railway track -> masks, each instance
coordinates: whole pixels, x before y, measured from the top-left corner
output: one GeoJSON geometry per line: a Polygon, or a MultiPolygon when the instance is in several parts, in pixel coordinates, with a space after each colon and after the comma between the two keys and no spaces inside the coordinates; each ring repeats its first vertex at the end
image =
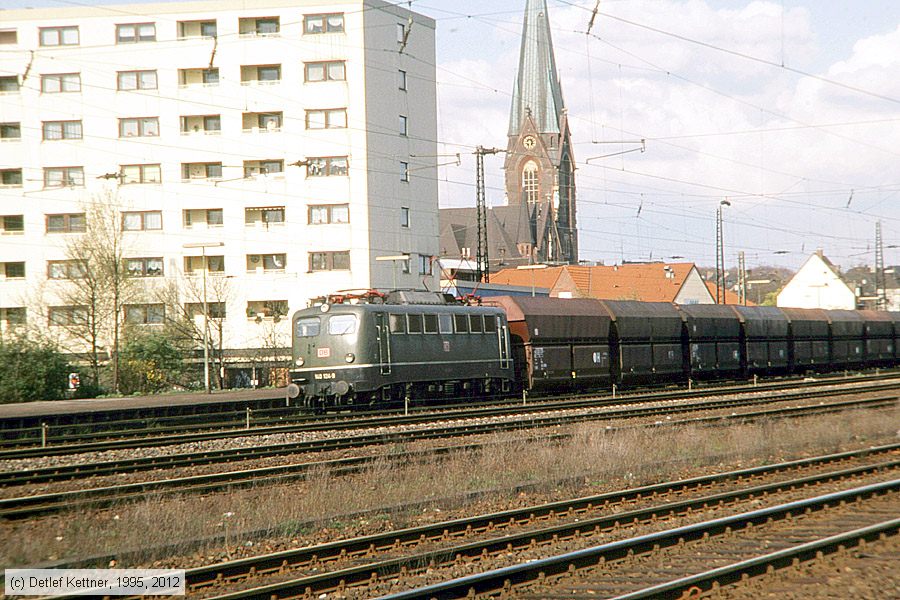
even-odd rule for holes
{"type": "MultiPolygon", "coordinates": [[[[437,571],[471,560],[484,560],[497,555],[506,556],[525,551],[540,551],[561,541],[612,535],[618,536],[639,525],[657,528],[666,521],[746,503],[771,502],[786,494],[809,494],[809,490],[831,485],[842,486],[862,478],[883,480],[900,469],[899,444],[860,451],[843,453],[699,477],[575,499],[405,529],[191,569],[186,576],[190,595],[219,593],[228,588],[247,587],[218,597],[224,598],[280,598],[298,596],[312,597],[339,592],[366,597],[390,587],[396,578],[417,577],[424,569],[437,571]],[[263,580],[269,576],[275,583],[263,580]]],[[[900,481],[893,479],[876,492],[900,490],[900,481]]],[[[875,493],[858,491],[844,500],[875,493]]],[[[457,586],[464,598],[471,586],[457,586]]],[[[418,597],[446,597],[431,591],[418,597]]]]}
{"type": "MultiPolygon", "coordinates": [[[[546,598],[551,593],[568,598],[591,589],[599,597],[629,600],[678,597],[681,592],[696,598],[701,592],[804,559],[815,559],[820,553],[898,533],[900,522],[893,510],[900,485],[900,478],[831,493],[618,541],[385,596],[383,600],[446,599],[503,594],[507,597],[546,598]],[[648,564],[650,556],[673,567],[661,570],[677,573],[695,571],[683,577],[661,574],[648,564]],[[775,552],[759,551],[770,545],[783,548],[775,552]],[[724,564],[710,571],[700,565],[724,564]],[[573,575],[582,581],[575,584],[568,583],[573,575]]],[[[250,597],[245,595],[231,594],[220,598],[250,597]]]]}
{"type": "MultiPolygon", "coordinates": [[[[571,399],[469,409],[455,409],[446,413],[360,417],[337,417],[298,424],[175,435],[161,435],[150,438],[131,439],[0,450],[0,460],[12,460],[43,456],[55,456],[112,450],[144,448],[252,436],[328,431],[346,431],[377,427],[410,426],[433,422],[441,418],[454,419],[500,417],[540,411],[584,409],[623,404],[622,399],[592,397],[571,399]]],[[[764,389],[749,387],[743,391],[760,394],[756,399],[733,398],[716,401],[722,405],[742,406],[747,402],[772,400],[798,400],[813,397],[826,397],[850,393],[886,392],[900,388],[900,379],[892,378],[888,381],[863,383],[859,381],[839,385],[829,384],[827,390],[818,389],[820,385],[793,391],[797,386],[776,386],[764,389]]],[[[669,391],[661,393],[628,397],[628,403],[684,399],[685,391],[669,391]]],[[[736,394],[730,387],[727,394],[736,394]]],[[[702,392],[708,397],[710,392],[702,392]]]]}
{"type": "MultiPolygon", "coordinates": [[[[309,473],[327,471],[335,475],[356,472],[379,460],[389,461],[396,464],[406,464],[431,457],[483,449],[488,443],[448,446],[421,451],[393,452],[380,455],[346,458],[193,476],[4,499],[0,500],[0,519],[24,519],[76,509],[103,508],[130,501],[145,499],[149,494],[194,493],[211,493],[262,484],[283,483],[305,478],[309,473]]],[[[371,438],[364,436],[327,440],[327,448],[357,448],[375,443],[432,439],[544,427],[605,419],[657,415],[657,408],[643,414],[637,409],[597,415],[572,415],[536,418],[521,421],[445,427],[371,438]]],[[[799,407],[787,407],[669,421],[664,425],[715,424],[736,420],[745,421],[764,418],[784,418],[836,412],[862,408],[870,409],[896,406],[898,397],[889,396],[799,407]]],[[[6,473],[9,478],[28,474],[6,473]]],[[[558,434],[550,437],[565,438],[567,434],[558,434]]],[[[675,407],[669,407],[668,412],[676,412],[675,407]]]]}
{"type": "MultiPolygon", "coordinates": [[[[133,438],[246,428],[248,420],[253,428],[347,419],[346,413],[312,415],[295,406],[289,406],[283,393],[274,390],[271,398],[248,399],[235,408],[225,408],[215,405],[196,413],[174,414],[157,414],[162,407],[149,406],[130,409],[108,409],[79,413],[0,417],[0,450],[42,445],[42,436],[47,443],[55,445],[93,442],[128,437],[133,438]],[[130,411],[136,416],[124,417],[130,411]],[[286,406],[273,406],[281,401],[286,406]]],[[[853,377],[820,375],[816,382],[808,382],[795,379],[758,382],[756,386],[728,384],[706,384],[691,393],[739,393],[750,389],[771,390],[802,386],[855,381],[869,381],[886,380],[896,377],[897,372],[879,372],[853,377]]],[[[484,401],[473,403],[469,398],[448,399],[442,403],[414,404],[408,408],[410,412],[433,412],[437,410],[458,411],[462,403],[487,408],[517,403],[516,399],[484,401]]],[[[658,397],[685,395],[690,391],[682,389],[673,391],[626,391],[620,398],[658,397]]],[[[354,411],[355,416],[365,418],[404,413],[402,408],[384,408],[377,411],[354,411]]],[[[158,397],[158,402],[164,402],[166,397],[158,397]]]]}

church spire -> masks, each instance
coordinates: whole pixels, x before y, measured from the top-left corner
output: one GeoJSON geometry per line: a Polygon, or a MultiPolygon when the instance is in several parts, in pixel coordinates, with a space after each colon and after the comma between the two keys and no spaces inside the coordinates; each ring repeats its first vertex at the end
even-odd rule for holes
{"type": "Polygon", "coordinates": [[[561,88],[557,74],[547,10],[546,0],[526,0],[526,4],[518,73],[514,88],[508,135],[514,136],[520,133],[524,117],[530,113],[539,133],[560,133],[560,123],[564,106],[561,88]]]}

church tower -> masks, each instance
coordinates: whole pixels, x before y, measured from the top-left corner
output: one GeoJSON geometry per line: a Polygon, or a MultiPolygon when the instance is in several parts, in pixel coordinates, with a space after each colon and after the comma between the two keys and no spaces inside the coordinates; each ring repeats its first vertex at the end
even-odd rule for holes
{"type": "Polygon", "coordinates": [[[514,89],[509,124],[507,154],[504,167],[507,197],[509,205],[523,205],[531,226],[534,246],[530,251],[533,262],[553,262],[578,264],[578,252],[576,220],[574,164],[570,132],[553,50],[546,0],[526,0],[518,74],[514,89]]]}

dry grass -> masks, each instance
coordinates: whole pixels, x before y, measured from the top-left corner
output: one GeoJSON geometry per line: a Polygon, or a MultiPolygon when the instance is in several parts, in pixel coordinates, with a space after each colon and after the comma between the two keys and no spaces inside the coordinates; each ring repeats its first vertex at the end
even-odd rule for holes
{"type": "Polygon", "coordinates": [[[606,432],[601,425],[576,426],[573,439],[561,444],[527,441],[518,434],[497,435],[502,444],[486,452],[460,452],[425,463],[399,466],[381,460],[359,475],[336,478],[323,470],[304,482],[281,486],[263,487],[204,497],[148,497],[144,501],[101,512],[76,513],[28,523],[6,523],[0,526],[0,562],[6,566],[35,564],[41,561],[115,553],[125,550],[174,544],[214,536],[227,536],[227,552],[214,542],[200,552],[187,544],[182,550],[194,553],[192,563],[226,559],[235,548],[250,541],[249,532],[264,530],[272,537],[294,537],[294,544],[332,539],[406,525],[421,517],[421,506],[414,512],[393,508],[410,502],[433,501],[446,509],[467,492],[486,490],[497,508],[516,503],[517,486],[527,485],[552,497],[562,497],[694,475],[714,466],[728,468],[887,442],[896,439],[900,410],[852,413],[715,428],[677,427],[606,432]],[[343,514],[387,507],[364,520],[341,518],[343,514]]]}

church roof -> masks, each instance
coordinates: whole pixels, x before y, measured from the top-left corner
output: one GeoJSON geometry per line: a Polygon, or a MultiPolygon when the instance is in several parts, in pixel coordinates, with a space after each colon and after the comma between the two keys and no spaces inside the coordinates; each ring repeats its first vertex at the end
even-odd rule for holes
{"type": "Polygon", "coordinates": [[[520,54],[518,75],[515,84],[510,116],[509,133],[510,137],[518,134],[524,118],[529,110],[540,133],[560,133],[560,116],[564,107],[561,88],[556,67],[547,10],[546,0],[527,0],[526,5],[520,54]]]}
{"type": "MultiPolygon", "coordinates": [[[[531,245],[535,243],[525,205],[512,205],[489,207],[486,216],[489,260],[495,265],[502,259],[513,261],[521,256],[517,245],[521,243],[531,245]]],[[[467,248],[471,258],[475,258],[477,251],[477,212],[475,208],[447,208],[439,210],[440,226],[440,250],[443,257],[457,258],[465,254],[462,249],[467,248]]]]}

